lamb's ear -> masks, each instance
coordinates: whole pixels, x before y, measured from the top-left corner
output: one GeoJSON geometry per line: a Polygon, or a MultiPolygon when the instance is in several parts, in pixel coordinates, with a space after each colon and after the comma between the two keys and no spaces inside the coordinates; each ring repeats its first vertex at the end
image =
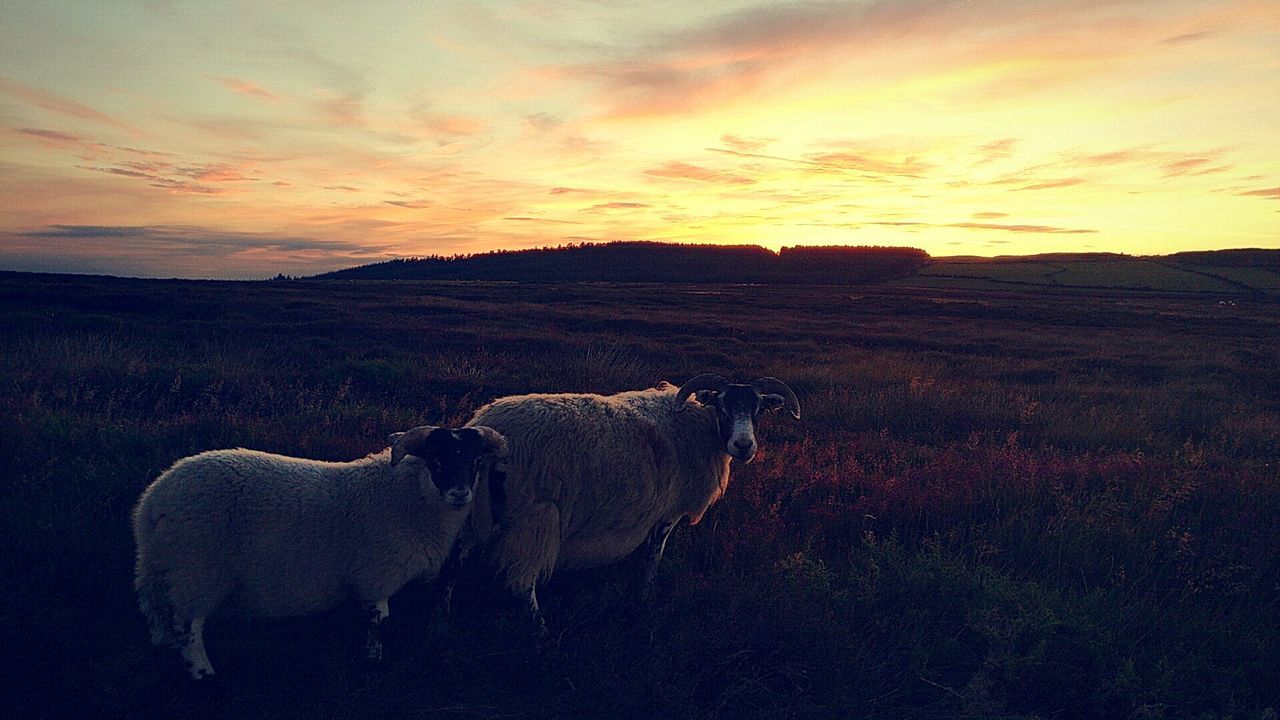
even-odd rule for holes
{"type": "Polygon", "coordinates": [[[506,458],[509,454],[509,446],[505,437],[492,428],[485,426],[470,426],[468,429],[476,432],[485,443],[485,454],[496,459],[501,459],[506,458]]]}
{"type": "Polygon", "coordinates": [[[394,446],[405,433],[403,432],[395,432],[388,435],[387,442],[388,440],[388,446],[394,446]]]}
{"type": "Polygon", "coordinates": [[[699,403],[703,405],[713,405],[719,391],[713,390],[701,390],[694,393],[694,396],[699,403]]]}
{"type": "Polygon", "coordinates": [[[760,400],[760,410],[763,412],[774,412],[784,407],[786,400],[783,396],[776,394],[763,394],[760,400]]]}
{"type": "Polygon", "coordinates": [[[438,429],[434,426],[419,426],[402,433],[393,433],[389,439],[392,439],[391,466],[397,465],[408,454],[420,454],[425,448],[426,441],[431,432],[438,429]]]}

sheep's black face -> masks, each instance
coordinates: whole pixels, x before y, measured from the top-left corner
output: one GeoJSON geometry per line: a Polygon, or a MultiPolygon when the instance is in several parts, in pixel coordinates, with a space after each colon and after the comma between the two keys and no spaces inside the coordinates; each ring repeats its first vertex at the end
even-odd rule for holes
{"type": "Polygon", "coordinates": [[[781,396],[773,394],[762,394],[750,384],[729,384],[723,391],[709,390],[698,392],[697,397],[700,402],[713,408],[717,414],[720,437],[725,446],[727,454],[741,462],[751,462],[758,448],[754,433],[754,421],[761,412],[777,410],[785,403],[781,396]]]}
{"type": "Polygon", "coordinates": [[[422,458],[431,476],[431,481],[440,493],[445,502],[454,507],[461,508],[468,506],[474,498],[474,486],[484,467],[486,461],[492,457],[492,446],[479,431],[469,427],[457,430],[436,428],[424,440],[421,449],[414,453],[422,458]]]}

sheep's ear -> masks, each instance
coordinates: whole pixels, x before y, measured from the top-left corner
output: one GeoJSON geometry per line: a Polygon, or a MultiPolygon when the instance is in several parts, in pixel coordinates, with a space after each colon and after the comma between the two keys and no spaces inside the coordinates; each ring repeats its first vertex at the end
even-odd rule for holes
{"type": "Polygon", "coordinates": [[[786,400],[783,396],[776,394],[763,394],[760,400],[760,410],[763,412],[774,412],[784,407],[786,400]]]}
{"type": "Polygon", "coordinates": [[[486,426],[470,426],[469,429],[476,432],[485,443],[485,454],[497,459],[501,459],[506,458],[509,454],[509,446],[505,437],[493,429],[486,426]]]}
{"type": "Polygon", "coordinates": [[[395,432],[388,435],[387,441],[389,446],[394,446],[405,433],[403,432],[395,432]]]}
{"type": "Polygon", "coordinates": [[[414,454],[420,454],[425,448],[426,441],[431,432],[438,429],[434,426],[419,426],[402,433],[393,433],[392,451],[390,461],[393,466],[399,463],[405,455],[414,454]]]}

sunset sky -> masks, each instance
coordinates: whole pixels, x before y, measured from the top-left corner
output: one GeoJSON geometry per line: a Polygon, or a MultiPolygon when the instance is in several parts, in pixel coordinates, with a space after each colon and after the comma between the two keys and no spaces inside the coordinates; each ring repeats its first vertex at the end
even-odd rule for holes
{"type": "Polygon", "coordinates": [[[904,245],[944,256],[1099,251],[1151,254],[1232,247],[1280,247],[1280,2],[1273,0],[1044,1],[990,0],[862,0],[822,2],[557,1],[467,2],[224,2],[6,0],[0,8],[0,269],[195,277],[302,275],[397,257],[626,239],[700,243],[904,245]]]}

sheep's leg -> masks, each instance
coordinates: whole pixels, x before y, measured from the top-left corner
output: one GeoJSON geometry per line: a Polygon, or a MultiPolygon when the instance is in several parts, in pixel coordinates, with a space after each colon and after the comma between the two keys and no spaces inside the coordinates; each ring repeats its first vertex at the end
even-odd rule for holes
{"type": "Polygon", "coordinates": [[[367,635],[366,658],[372,661],[380,661],[383,656],[383,635],[382,624],[389,615],[389,608],[387,598],[382,598],[367,609],[370,622],[367,635]]]}
{"type": "Polygon", "coordinates": [[[651,532],[645,548],[645,562],[640,578],[640,588],[639,593],[642,600],[647,602],[652,599],[653,588],[660,562],[664,553],[666,543],[671,533],[679,522],[679,518],[672,520],[664,521],[654,528],[651,532]]]}
{"type": "Polygon", "coordinates": [[[206,653],[203,635],[204,618],[199,617],[192,620],[188,628],[179,628],[178,639],[180,647],[180,652],[188,671],[194,680],[200,680],[215,674],[206,653]]]}
{"type": "Polygon", "coordinates": [[[557,564],[560,545],[560,516],[558,507],[554,503],[543,501],[532,504],[510,522],[501,534],[494,554],[505,575],[508,587],[523,598],[539,638],[544,639],[549,636],[536,595],[536,585],[552,574],[557,564]]]}
{"type": "Polygon", "coordinates": [[[453,597],[458,579],[462,569],[461,550],[461,542],[455,541],[449,556],[442,566],[439,575],[439,582],[443,591],[440,604],[437,608],[432,621],[432,632],[443,634],[447,630],[452,617],[453,609],[453,597]]]}

